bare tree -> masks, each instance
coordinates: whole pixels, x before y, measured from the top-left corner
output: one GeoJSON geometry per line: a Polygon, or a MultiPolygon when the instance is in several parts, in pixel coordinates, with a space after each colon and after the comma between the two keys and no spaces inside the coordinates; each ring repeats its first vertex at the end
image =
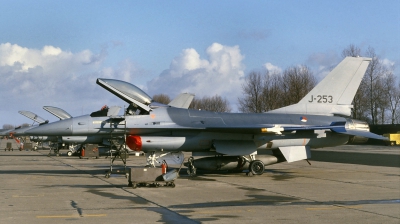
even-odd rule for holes
{"type": "Polygon", "coordinates": [[[258,113],[265,112],[263,102],[264,102],[263,95],[264,87],[263,83],[264,83],[265,76],[263,75],[259,72],[252,72],[245,78],[245,82],[242,86],[243,98],[239,98],[238,101],[239,105],[239,109],[241,112],[254,113],[258,113]]]}
{"type": "Polygon", "coordinates": [[[366,72],[365,77],[367,85],[367,92],[369,101],[368,103],[369,111],[371,119],[371,124],[377,124],[384,121],[385,110],[388,104],[388,100],[384,97],[384,89],[382,79],[386,71],[381,61],[376,54],[373,48],[369,47],[366,53],[367,56],[373,58],[369,65],[366,72]]]}
{"type": "Polygon", "coordinates": [[[14,129],[14,126],[10,124],[4,124],[3,127],[3,129],[14,129]]]}
{"type": "Polygon", "coordinates": [[[342,57],[344,58],[349,56],[352,57],[359,57],[361,54],[361,49],[353,44],[350,44],[347,48],[342,51],[342,57]]]}
{"type": "MultiPolygon", "coordinates": [[[[396,110],[395,112],[394,110],[394,115],[391,116],[394,116],[395,120],[394,123],[396,124],[400,124],[400,110],[396,110]]],[[[400,95],[400,82],[398,82],[397,90],[398,94],[400,95]]],[[[399,95],[399,97],[400,99],[400,97],[399,95]]]]}
{"type": "Polygon", "coordinates": [[[156,102],[164,104],[166,104],[170,103],[171,100],[169,96],[165,94],[157,94],[153,96],[153,100],[156,102]]]}
{"type": "Polygon", "coordinates": [[[316,80],[312,73],[307,66],[303,65],[299,66],[294,66],[290,67],[283,72],[282,79],[282,87],[284,96],[282,98],[285,106],[297,103],[316,85],[316,80]]]}
{"type": "Polygon", "coordinates": [[[388,71],[387,75],[383,78],[383,82],[384,98],[386,98],[388,103],[388,107],[390,119],[389,122],[394,125],[397,119],[397,115],[396,111],[399,106],[400,102],[400,91],[397,87],[395,83],[396,83],[396,75],[395,77],[392,71],[388,71]]]}
{"type": "Polygon", "coordinates": [[[264,80],[263,99],[264,110],[267,111],[279,108],[285,106],[283,103],[282,99],[283,93],[282,86],[281,86],[283,82],[282,77],[280,73],[267,73],[264,80]]]}
{"type": "Polygon", "coordinates": [[[257,72],[252,72],[246,77],[245,82],[242,86],[243,97],[238,98],[239,106],[239,110],[242,112],[260,113],[275,109],[292,104],[296,103],[302,99],[316,84],[316,80],[312,73],[307,66],[301,65],[303,66],[294,66],[287,69],[282,74],[278,73],[269,73],[268,71],[264,74],[257,72]]]}
{"type": "Polygon", "coordinates": [[[222,97],[218,95],[214,95],[216,96],[210,97],[205,96],[201,99],[193,99],[193,100],[189,108],[199,110],[203,110],[217,112],[230,112],[231,108],[229,107],[229,103],[226,98],[222,98],[222,97]]]}

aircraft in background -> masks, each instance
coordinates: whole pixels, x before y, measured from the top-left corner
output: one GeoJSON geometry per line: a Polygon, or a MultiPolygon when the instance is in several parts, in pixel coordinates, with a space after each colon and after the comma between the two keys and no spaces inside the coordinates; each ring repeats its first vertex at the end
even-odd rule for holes
{"type": "Polygon", "coordinates": [[[311,158],[310,148],[330,147],[344,144],[349,140],[349,136],[358,136],[386,140],[386,138],[369,132],[369,128],[365,128],[365,122],[347,118],[351,113],[352,101],[371,59],[359,57],[347,57],[340,63],[312,90],[298,103],[265,113],[221,113],[206,111],[193,110],[154,103],[148,95],[140,89],[129,83],[117,80],[105,79],[96,79],[98,84],[130,104],[123,116],[107,116],[107,112],[95,112],[90,115],[77,117],[63,120],[32,129],[27,132],[33,135],[92,136],[107,138],[111,136],[124,136],[125,141],[131,150],[146,152],[147,165],[155,166],[165,160],[178,163],[183,162],[183,151],[192,152],[192,156],[204,157],[196,160],[191,157],[187,165],[191,174],[196,174],[196,168],[215,170],[249,170],[248,175],[260,175],[266,170],[264,166],[286,161],[290,163],[311,158]],[[259,155],[268,151],[270,155],[259,155]]]}

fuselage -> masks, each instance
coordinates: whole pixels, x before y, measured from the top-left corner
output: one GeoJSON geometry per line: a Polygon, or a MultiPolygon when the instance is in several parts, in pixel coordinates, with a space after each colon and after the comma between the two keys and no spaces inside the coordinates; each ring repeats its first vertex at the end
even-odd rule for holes
{"type": "Polygon", "coordinates": [[[109,138],[109,136],[127,136],[127,144],[131,148],[135,148],[134,144],[138,144],[136,135],[140,137],[140,150],[147,151],[194,151],[213,150],[215,140],[230,141],[247,141],[254,142],[258,150],[276,148],[291,145],[305,145],[315,148],[345,144],[349,140],[347,136],[328,131],[305,131],[284,132],[280,134],[272,133],[263,133],[263,128],[268,128],[276,125],[283,126],[328,126],[334,122],[346,122],[346,118],[330,116],[293,114],[280,114],[264,113],[260,114],[248,113],[221,113],[205,111],[183,109],[171,107],[159,107],[154,109],[147,115],[132,115],[115,118],[102,116],[98,117],[87,115],[59,121],[28,131],[32,134],[66,136],[97,136],[92,139],[109,138]],[[133,143],[128,138],[136,138],[133,143]]]}

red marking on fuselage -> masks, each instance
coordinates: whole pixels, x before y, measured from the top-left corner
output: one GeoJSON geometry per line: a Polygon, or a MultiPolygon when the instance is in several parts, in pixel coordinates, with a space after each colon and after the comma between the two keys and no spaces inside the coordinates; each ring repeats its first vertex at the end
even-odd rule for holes
{"type": "Polygon", "coordinates": [[[126,138],[126,143],[128,147],[132,150],[137,151],[141,151],[142,147],[142,141],[140,136],[134,135],[128,135],[126,138]]]}

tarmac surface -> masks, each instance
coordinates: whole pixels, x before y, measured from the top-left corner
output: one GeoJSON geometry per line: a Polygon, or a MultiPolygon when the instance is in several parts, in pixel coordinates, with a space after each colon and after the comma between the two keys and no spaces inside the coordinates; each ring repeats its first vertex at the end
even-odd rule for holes
{"type": "MultiPolygon", "coordinates": [[[[306,161],[278,164],[267,166],[264,175],[248,177],[243,173],[201,173],[195,177],[188,176],[185,169],[181,170],[179,179],[175,180],[176,187],[142,187],[134,189],[128,186],[128,181],[124,175],[112,174],[110,178],[105,178],[105,171],[109,168],[110,160],[103,157],[96,159],[80,159],[76,157],[67,157],[65,149],[60,156],[47,156],[49,150],[29,151],[3,151],[4,140],[0,140],[0,209],[0,223],[191,223],[380,223],[400,223],[400,147],[353,145],[348,145],[332,148],[326,148],[312,151],[311,167],[306,161]]],[[[127,161],[128,166],[139,166],[145,164],[145,157],[130,156],[127,161]]],[[[122,164],[119,160],[116,165],[122,164]]]]}

